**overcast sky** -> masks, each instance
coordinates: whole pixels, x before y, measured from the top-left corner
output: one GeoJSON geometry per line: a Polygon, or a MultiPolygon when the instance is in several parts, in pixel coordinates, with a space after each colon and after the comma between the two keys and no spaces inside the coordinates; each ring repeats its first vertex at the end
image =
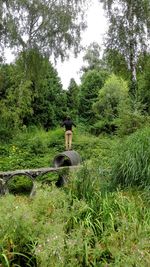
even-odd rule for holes
{"type": "MultiPolygon", "coordinates": [[[[87,46],[91,43],[95,41],[96,42],[101,46],[102,46],[104,33],[106,32],[106,25],[107,25],[105,16],[104,15],[104,11],[101,4],[96,0],[92,1],[94,2],[91,6],[88,11],[87,17],[88,27],[82,36],[82,44],[83,46],[87,46]]],[[[75,59],[72,55],[70,59],[71,60],[66,61],[63,63],[59,62],[57,65],[57,68],[59,76],[60,77],[63,84],[65,90],[68,86],[71,78],[75,79],[77,83],[80,83],[80,76],[79,72],[81,68],[83,65],[82,56],[83,58],[83,53],[82,53],[76,58],[75,59]]]]}
{"type": "MultiPolygon", "coordinates": [[[[107,24],[106,19],[104,15],[104,11],[101,4],[97,1],[99,0],[94,0],[92,5],[89,9],[88,11],[87,18],[88,26],[85,32],[83,33],[82,38],[82,44],[83,46],[87,46],[95,41],[96,42],[101,46],[102,46],[104,33],[106,32],[107,24]]],[[[80,83],[80,76],[79,72],[83,64],[82,57],[83,59],[83,53],[81,53],[76,59],[72,54],[71,59],[62,63],[60,62],[59,61],[56,67],[58,72],[59,76],[61,79],[64,88],[65,90],[68,86],[71,78],[75,79],[77,83],[80,83]]]]}
{"type": "MultiPolygon", "coordinates": [[[[104,15],[104,11],[101,4],[97,1],[99,0],[93,0],[87,14],[87,22],[88,26],[86,30],[86,31],[83,32],[82,37],[82,44],[83,46],[87,46],[91,44],[93,41],[97,42],[101,47],[103,43],[103,36],[106,31],[106,25],[107,25],[105,16],[104,15]]],[[[80,76],[79,72],[83,64],[82,57],[83,59],[83,53],[79,53],[81,54],[76,58],[72,55],[69,60],[68,60],[64,62],[63,63],[59,61],[56,66],[55,66],[58,72],[58,74],[61,79],[63,86],[64,89],[67,89],[71,78],[75,79],[77,83],[80,83],[80,76]]],[[[7,49],[6,57],[7,57],[6,63],[11,63],[14,58],[9,50],[7,49]]]]}

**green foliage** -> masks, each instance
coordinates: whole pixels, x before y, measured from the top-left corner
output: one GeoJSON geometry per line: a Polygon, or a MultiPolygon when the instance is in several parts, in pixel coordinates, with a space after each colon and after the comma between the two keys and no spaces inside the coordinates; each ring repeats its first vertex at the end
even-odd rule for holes
{"type": "Polygon", "coordinates": [[[106,74],[104,71],[92,70],[87,71],[82,77],[82,83],[80,89],[80,100],[79,113],[80,117],[84,119],[86,121],[91,122],[95,119],[95,115],[92,109],[92,106],[98,95],[99,90],[101,89],[103,85],[107,75],[106,74]]]}
{"type": "Polygon", "coordinates": [[[32,49],[20,54],[15,64],[8,66],[2,65],[0,71],[0,84],[2,95],[1,103],[0,108],[0,118],[1,128],[0,132],[1,138],[5,139],[9,139],[20,129],[26,125],[26,126],[34,124],[39,126],[40,124],[47,129],[47,130],[57,124],[63,118],[64,112],[66,109],[66,104],[65,93],[63,92],[61,83],[59,78],[57,72],[49,61],[41,55],[37,49],[32,49]],[[7,76],[4,75],[7,70],[7,76]]]}
{"type": "MultiPolygon", "coordinates": [[[[24,79],[21,72],[19,71],[15,65],[11,65],[8,67],[7,65],[7,74],[9,78],[5,77],[3,77],[2,89],[5,93],[2,97],[0,103],[1,101],[0,110],[0,122],[2,126],[1,131],[1,135],[4,140],[6,134],[6,139],[10,139],[22,125],[24,116],[27,116],[28,114],[32,115],[31,100],[31,81],[27,80],[24,79]],[[5,84],[7,84],[7,89],[5,85],[5,84]]],[[[5,64],[1,69],[1,75],[3,75],[3,69],[5,68],[5,64]]]]}
{"type": "Polygon", "coordinates": [[[98,43],[94,42],[90,44],[87,48],[85,52],[85,54],[83,58],[83,61],[87,63],[87,66],[83,66],[81,69],[83,73],[84,73],[90,70],[98,70],[102,69],[103,65],[102,67],[102,60],[100,59],[100,55],[101,49],[98,43]]]}
{"type": "Polygon", "coordinates": [[[98,121],[94,124],[93,124],[91,128],[91,132],[97,135],[101,133],[105,132],[110,134],[114,132],[122,136],[126,134],[129,134],[134,132],[141,127],[147,123],[148,117],[143,114],[143,110],[144,108],[141,102],[136,99],[131,99],[130,94],[129,96],[127,82],[113,74],[105,83],[103,88],[99,92],[97,100],[93,105],[93,109],[97,115],[98,121]]]}
{"type": "MultiPolygon", "coordinates": [[[[0,220],[0,225],[3,229],[0,234],[1,254],[5,254],[5,258],[7,258],[9,264],[15,264],[19,266],[49,266],[49,261],[52,264],[59,261],[59,257],[55,253],[55,249],[61,253],[61,247],[63,240],[64,233],[63,232],[63,224],[64,226],[63,218],[65,220],[67,204],[65,200],[64,194],[55,189],[54,192],[45,188],[45,190],[39,190],[39,193],[35,197],[34,201],[30,201],[29,199],[17,197],[16,198],[10,195],[5,199],[0,199],[1,203],[0,213],[3,217],[4,211],[8,214],[2,219],[2,216],[0,220]],[[57,221],[53,224],[51,223],[55,217],[57,213],[57,221]],[[64,218],[62,215],[62,209],[64,212],[64,218]],[[3,238],[3,237],[7,235],[7,238],[3,238]],[[8,208],[5,210],[6,206],[8,208]]],[[[57,265],[50,265],[55,266],[57,265]]]]}
{"type": "Polygon", "coordinates": [[[13,71],[13,66],[11,63],[10,65],[6,64],[1,64],[0,67],[0,99],[4,98],[5,96],[6,98],[8,88],[10,87],[10,84],[12,84],[11,74],[13,71]]]}
{"type": "Polygon", "coordinates": [[[29,150],[32,156],[33,155],[41,155],[45,153],[46,151],[47,153],[47,144],[45,142],[45,140],[44,140],[40,137],[37,136],[35,137],[31,140],[30,139],[29,150]]]}
{"type": "Polygon", "coordinates": [[[126,82],[113,74],[114,75],[111,75],[105,83],[103,87],[99,91],[98,99],[97,101],[93,106],[93,108],[97,114],[100,118],[104,118],[103,117],[111,121],[112,120],[116,117],[118,116],[118,106],[123,104],[122,103],[128,98],[128,87],[126,82]]]}
{"type": "MultiPolygon", "coordinates": [[[[130,248],[135,245],[139,248],[140,252],[142,248],[139,233],[133,233],[133,228],[139,226],[140,220],[143,225],[142,231],[147,226],[142,223],[143,217],[143,208],[146,216],[146,210],[147,208],[143,202],[140,192],[134,193],[131,191],[126,191],[108,192],[108,186],[99,173],[86,167],[80,171],[71,182],[70,187],[71,193],[75,199],[77,198],[81,201],[85,200],[90,209],[86,206],[82,215],[82,223],[88,230],[87,250],[87,255],[88,267],[91,263],[90,260],[92,257],[94,266],[105,266],[106,264],[110,264],[110,266],[125,266],[126,262],[130,266],[136,263],[136,257],[132,257],[130,248]],[[122,249],[120,252],[120,241],[122,245],[122,249]],[[125,256],[125,251],[128,251],[128,256],[125,256]],[[89,232],[91,228],[93,232],[89,232]]],[[[71,226],[70,232],[77,231],[77,226],[79,223],[79,219],[76,221],[72,214],[71,226]]],[[[144,262],[140,265],[144,266],[148,263],[144,262]]],[[[149,223],[149,214],[147,223],[149,223]]],[[[145,243],[146,246],[148,240],[145,243]]],[[[149,259],[149,255],[147,260],[149,259]]]]}
{"type": "Polygon", "coordinates": [[[130,134],[143,127],[149,123],[150,119],[150,117],[146,115],[144,115],[143,110],[144,108],[141,102],[139,101],[132,101],[130,100],[129,102],[125,102],[121,105],[123,106],[119,106],[118,113],[119,113],[119,117],[114,120],[114,122],[117,127],[117,134],[121,136],[130,134]]]}
{"type": "MultiPolygon", "coordinates": [[[[5,266],[14,265],[22,266],[57,267],[65,266],[69,267],[84,266],[107,266],[114,267],[127,266],[132,267],[139,264],[143,267],[148,266],[150,258],[148,251],[149,245],[149,231],[150,217],[149,206],[150,202],[148,185],[144,191],[137,188],[112,191],[113,180],[109,179],[117,158],[124,164],[123,160],[127,160],[127,153],[131,147],[130,154],[130,162],[133,162],[134,154],[137,159],[137,166],[141,164],[144,168],[138,169],[139,175],[143,180],[146,175],[146,168],[149,168],[149,127],[145,130],[130,136],[130,142],[125,143],[117,137],[101,136],[97,137],[89,135],[82,124],[75,129],[73,140],[74,146],[82,157],[84,161],[78,170],[69,172],[68,178],[68,182],[63,188],[57,189],[53,181],[56,177],[40,177],[36,183],[36,193],[34,197],[18,196],[8,195],[0,198],[0,264],[5,266]],[[120,146],[120,151],[124,143],[124,149],[122,154],[114,148],[120,146]],[[136,155],[134,153],[136,145],[136,155]],[[51,186],[45,185],[45,182],[51,186]]],[[[0,152],[3,157],[0,157],[3,161],[1,169],[10,167],[16,168],[20,165],[26,167],[32,166],[40,167],[52,165],[51,161],[55,155],[63,149],[63,142],[64,140],[63,129],[60,128],[46,132],[45,130],[33,127],[29,129],[24,129],[24,133],[17,135],[13,142],[13,146],[6,144],[1,146],[0,152]],[[39,142],[47,147],[37,153],[31,147],[35,143],[37,148],[39,142]]],[[[21,181],[17,178],[16,183],[23,185],[21,181]]],[[[117,165],[115,171],[119,170],[117,165]]]]}
{"type": "MultiPolygon", "coordinates": [[[[120,1],[104,0],[100,0],[104,5],[108,19],[109,26],[105,43],[106,51],[116,51],[120,58],[125,59],[128,70],[130,73],[130,91],[133,97],[135,97],[137,92],[137,73],[136,75],[137,67],[137,60],[141,52],[148,51],[148,43],[147,38],[149,35],[149,16],[150,4],[149,0],[135,0],[131,1],[125,0],[120,1]]],[[[117,63],[118,57],[115,58],[115,64],[117,63]]],[[[123,64],[124,66],[124,59],[123,64]]]]}
{"type": "Polygon", "coordinates": [[[15,65],[11,64],[12,65],[1,65],[0,73],[1,79],[1,85],[2,97],[0,103],[0,117],[1,129],[0,134],[3,140],[4,139],[10,139],[19,128],[22,124],[24,116],[32,113],[31,104],[31,90],[30,92],[31,85],[31,81],[27,80],[26,80],[22,77],[22,73],[17,68],[15,65]],[[7,72],[6,76],[4,73],[7,72]]]}
{"type": "Polygon", "coordinates": [[[96,101],[93,104],[93,110],[95,113],[97,117],[98,121],[93,125],[92,124],[91,131],[92,133],[99,134],[103,132],[109,133],[113,133],[116,130],[117,126],[115,120],[119,115],[119,108],[121,109],[126,108],[125,113],[128,107],[127,104],[125,107],[125,102],[126,104],[129,102],[128,87],[126,82],[122,79],[113,74],[106,81],[103,87],[99,90],[99,94],[96,101]]]}
{"type": "Polygon", "coordinates": [[[62,90],[62,86],[59,78],[57,72],[47,58],[42,56],[37,49],[32,49],[20,54],[20,56],[17,61],[17,65],[21,70],[23,75],[25,75],[27,80],[28,79],[31,81],[32,85],[30,89],[32,93],[32,99],[31,104],[32,114],[27,113],[24,117],[23,123],[26,125],[30,125],[34,124],[37,125],[41,125],[48,129],[55,125],[56,125],[57,121],[61,119],[63,115],[63,109],[65,109],[65,100],[64,95],[62,90]]]}
{"type": "Polygon", "coordinates": [[[144,110],[150,115],[150,109],[149,105],[150,99],[150,89],[149,91],[150,85],[150,55],[148,54],[147,53],[144,57],[143,55],[139,61],[139,65],[138,82],[138,93],[142,102],[144,106],[144,110]]]}
{"type": "Polygon", "coordinates": [[[0,251],[1,255],[0,260],[6,263],[23,266],[55,266],[53,267],[64,266],[72,267],[81,266],[103,266],[107,265],[120,267],[128,264],[129,267],[139,263],[139,258],[141,266],[148,266],[149,260],[149,253],[147,252],[149,237],[148,233],[150,220],[148,205],[141,192],[125,191],[108,192],[108,186],[103,187],[103,181],[99,179],[98,174],[92,172],[86,167],[80,172],[74,174],[74,180],[63,190],[59,190],[53,187],[49,188],[45,185],[43,188],[37,187],[37,193],[32,200],[25,197],[16,197],[9,195],[0,199],[0,227],[1,225],[0,240],[1,246],[0,251]]]}
{"type": "Polygon", "coordinates": [[[0,144],[0,154],[2,154],[2,157],[0,157],[0,170],[11,170],[23,168],[34,168],[48,166],[52,166],[53,162],[54,155],[60,151],[64,150],[64,136],[63,129],[59,128],[52,131],[47,132],[41,128],[31,127],[33,128],[24,128],[24,131],[17,134],[7,146],[0,144]]]}
{"type": "MultiPolygon", "coordinates": [[[[87,52],[84,59],[89,63],[81,80],[80,89],[72,79],[68,91],[64,92],[57,73],[47,58],[41,55],[46,52],[48,56],[53,53],[55,58],[59,56],[64,57],[67,53],[67,49],[74,46],[76,55],[79,47],[80,31],[84,26],[81,19],[76,20],[77,16],[83,12],[82,5],[85,1],[66,1],[43,1],[11,0],[0,3],[0,14],[3,20],[0,24],[0,32],[1,40],[7,34],[7,40],[12,46],[23,47],[23,51],[14,64],[0,66],[0,140],[0,170],[5,171],[26,168],[36,168],[52,166],[55,155],[64,150],[64,130],[60,127],[52,130],[61,120],[67,111],[76,120],[79,112],[79,120],[85,121],[88,125],[78,125],[73,134],[73,149],[78,151],[82,159],[82,165],[77,171],[67,172],[68,183],[62,188],[56,188],[55,181],[58,177],[58,173],[45,175],[36,179],[36,195],[32,198],[16,195],[21,193],[29,193],[33,185],[32,180],[22,176],[12,178],[8,183],[9,191],[15,195],[8,194],[0,198],[0,266],[79,267],[104,267],[137,266],[144,267],[149,266],[150,258],[149,251],[150,199],[149,195],[150,161],[149,137],[150,131],[149,127],[139,130],[149,119],[143,112],[144,107],[148,113],[149,93],[149,57],[144,57],[139,64],[140,68],[138,74],[139,94],[142,104],[137,99],[131,100],[129,96],[127,83],[121,77],[129,78],[129,73],[135,71],[136,64],[135,60],[144,42],[144,32],[149,6],[148,1],[122,1],[114,8],[115,1],[102,1],[107,8],[111,24],[107,46],[112,40],[111,50],[103,66],[99,56],[99,48],[95,43],[87,52]],[[109,61],[109,68],[114,71],[117,76],[113,75],[105,82],[109,71],[104,69],[109,61]],[[119,136],[130,135],[123,140],[119,136]],[[119,135],[108,135],[114,131],[119,135]],[[27,42],[22,38],[25,33],[27,42]],[[99,137],[91,135],[89,130],[99,137]],[[126,66],[130,66],[129,72],[126,66]]],[[[64,176],[64,171],[59,173],[64,176]]]]}
{"type": "Polygon", "coordinates": [[[13,123],[14,118],[12,117],[12,113],[8,112],[7,108],[4,102],[2,101],[0,101],[0,125],[1,123],[0,133],[1,141],[5,141],[5,142],[12,138],[13,132],[13,123]],[[9,130],[12,129],[11,131],[9,130]]]}
{"type": "Polygon", "coordinates": [[[90,128],[90,132],[95,135],[98,136],[101,134],[114,134],[112,133],[116,132],[117,128],[118,124],[117,126],[116,120],[110,121],[107,119],[103,119],[101,120],[100,120],[93,124],[90,128]]]}
{"type": "Polygon", "coordinates": [[[81,38],[80,33],[85,27],[85,23],[83,19],[84,15],[85,7],[87,2],[84,0],[83,1],[79,0],[73,1],[70,6],[70,1],[60,2],[62,1],[55,1],[51,0],[47,2],[43,0],[30,2],[27,0],[16,0],[15,2],[12,0],[8,1],[4,0],[1,9],[1,14],[3,29],[4,40],[5,44],[9,45],[10,47],[20,49],[24,51],[29,49],[38,48],[42,54],[46,54],[49,56],[53,54],[56,59],[59,55],[62,59],[66,56],[69,49],[74,47],[74,53],[77,54],[80,46],[80,40],[81,38]]]}
{"type": "Polygon", "coordinates": [[[150,175],[150,149],[149,142],[150,128],[145,128],[143,129],[138,131],[133,134],[127,138],[124,142],[122,141],[117,147],[114,152],[114,157],[112,163],[112,182],[117,185],[126,186],[142,186],[142,187],[150,185],[150,179],[149,181],[150,175]]]}
{"type": "Polygon", "coordinates": [[[70,115],[72,119],[75,120],[77,119],[79,106],[79,88],[74,79],[71,79],[69,84],[68,89],[66,93],[67,99],[67,106],[69,117],[70,115]]]}
{"type": "MultiPolygon", "coordinates": [[[[72,178],[70,185],[71,193],[80,200],[82,199],[87,201],[91,203],[93,201],[93,195],[100,191],[101,190],[101,186],[102,184],[104,185],[103,177],[100,177],[100,174],[99,169],[95,168],[97,169],[93,168],[96,166],[90,166],[90,164],[83,164],[83,167],[77,173],[74,178],[73,180],[72,178]],[[77,178],[80,177],[80,179],[77,178]]],[[[107,184],[107,181],[106,182],[107,184]]]]}
{"type": "Polygon", "coordinates": [[[130,71],[128,69],[127,63],[124,56],[121,54],[120,54],[118,50],[112,49],[106,49],[104,52],[104,54],[103,59],[108,69],[116,75],[123,78],[123,79],[128,80],[130,79],[130,71]]]}
{"type": "Polygon", "coordinates": [[[64,135],[65,133],[63,129],[61,128],[57,128],[54,130],[49,132],[49,137],[48,146],[51,148],[57,147],[57,149],[62,148],[64,140],[64,135]]]}
{"type": "Polygon", "coordinates": [[[25,194],[29,195],[31,193],[33,186],[33,181],[25,176],[20,176],[22,177],[16,176],[14,176],[14,177],[10,179],[7,183],[7,187],[9,191],[9,193],[16,194],[25,194]]]}

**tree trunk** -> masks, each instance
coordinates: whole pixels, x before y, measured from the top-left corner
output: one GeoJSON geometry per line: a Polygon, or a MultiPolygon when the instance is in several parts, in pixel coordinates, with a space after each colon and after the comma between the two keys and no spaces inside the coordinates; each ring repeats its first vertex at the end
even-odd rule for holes
{"type": "Polygon", "coordinates": [[[130,91],[133,96],[135,96],[136,92],[136,86],[137,82],[136,73],[136,48],[134,32],[134,17],[132,3],[133,2],[129,1],[128,6],[129,13],[128,11],[129,16],[128,21],[129,19],[129,65],[131,73],[131,82],[130,91]]]}

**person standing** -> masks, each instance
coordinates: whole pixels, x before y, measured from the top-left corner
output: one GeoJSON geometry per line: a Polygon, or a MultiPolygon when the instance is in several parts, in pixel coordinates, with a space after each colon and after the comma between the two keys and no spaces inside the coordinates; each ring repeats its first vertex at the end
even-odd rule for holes
{"type": "Polygon", "coordinates": [[[77,127],[76,126],[73,121],[72,121],[70,117],[68,117],[63,121],[62,126],[63,127],[65,127],[65,146],[66,150],[71,150],[72,148],[72,136],[73,138],[72,128],[73,126],[77,127]]]}

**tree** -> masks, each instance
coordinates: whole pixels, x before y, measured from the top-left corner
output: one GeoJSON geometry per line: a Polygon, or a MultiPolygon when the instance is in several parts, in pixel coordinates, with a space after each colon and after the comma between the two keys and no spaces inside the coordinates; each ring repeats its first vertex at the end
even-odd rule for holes
{"type": "Polygon", "coordinates": [[[14,68],[12,64],[8,65],[9,64],[1,64],[0,67],[0,99],[4,99],[6,97],[8,89],[11,87],[12,83],[11,76],[12,71],[13,73],[13,68],[14,68]]]}
{"type": "Polygon", "coordinates": [[[99,91],[97,99],[93,104],[93,111],[94,113],[95,111],[96,121],[92,126],[91,128],[91,132],[97,135],[98,135],[103,132],[109,133],[110,134],[116,131],[117,127],[118,118],[120,114],[120,109],[126,112],[128,107],[130,107],[129,103],[129,99],[127,82],[113,74],[106,81],[104,85],[99,91]]]}
{"type": "Polygon", "coordinates": [[[31,102],[32,98],[31,85],[32,84],[30,80],[24,80],[23,77],[21,70],[14,64],[10,64],[12,65],[2,65],[0,69],[0,89],[2,93],[1,92],[0,107],[0,123],[1,127],[0,134],[2,139],[6,139],[6,137],[11,137],[16,130],[22,126],[23,121],[24,117],[32,114],[31,102]]]}
{"type": "Polygon", "coordinates": [[[53,127],[56,123],[62,119],[64,110],[66,109],[66,104],[61,82],[58,76],[57,72],[47,58],[42,57],[39,52],[34,50],[27,51],[26,60],[27,65],[26,68],[26,72],[24,69],[24,53],[21,53],[19,57],[14,64],[3,66],[0,71],[0,86],[2,94],[1,93],[0,119],[6,130],[10,128],[13,129],[21,128],[24,125],[28,126],[32,124],[41,125],[47,129],[53,127]],[[37,62],[41,64],[36,66],[37,62]]]}
{"type": "Polygon", "coordinates": [[[96,114],[97,122],[94,124],[92,129],[93,133],[99,134],[103,131],[109,133],[116,132],[120,135],[123,135],[131,133],[135,131],[139,128],[143,126],[147,120],[143,115],[141,111],[141,103],[134,100],[130,97],[128,86],[127,82],[121,78],[113,74],[106,81],[104,85],[100,90],[97,100],[93,105],[93,109],[96,114]]]}
{"type": "Polygon", "coordinates": [[[96,102],[93,104],[93,108],[97,115],[99,119],[106,119],[109,121],[111,121],[117,117],[118,117],[118,107],[122,105],[128,97],[128,89],[127,82],[113,74],[107,79],[104,85],[99,91],[98,97],[96,102]]]}
{"type": "Polygon", "coordinates": [[[114,0],[116,1],[108,0],[100,0],[104,5],[104,7],[107,12],[109,23],[109,28],[106,41],[106,45],[108,49],[115,50],[119,51],[120,54],[124,56],[131,74],[131,89],[132,94],[135,94],[136,84],[137,81],[136,68],[138,56],[140,52],[147,49],[148,44],[147,40],[150,33],[149,28],[150,30],[150,4],[149,0],[120,0],[122,1],[114,0]]]}
{"type": "Polygon", "coordinates": [[[106,67],[109,72],[121,77],[126,80],[130,81],[130,71],[129,71],[127,63],[123,55],[117,50],[111,49],[106,49],[103,56],[103,62],[105,62],[106,67]]]}
{"type": "Polygon", "coordinates": [[[0,57],[0,61],[2,61],[3,55],[2,57],[2,52],[4,48],[4,44],[6,32],[5,25],[5,19],[3,19],[3,2],[4,1],[0,0],[0,38],[1,42],[0,47],[1,56],[0,57]]]}
{"type": "Polygon", "coordinates": [[[63,0],[65,1],[53,0],[48,1],[46,0],[3,0],[1,4],[2,22],[5,27],[5,44],[7,44],[12,48],[16,48],[22,51],[29,50],[37,47],[40,52],[49,56],[54,55],[54,59],[59,56],[63,59],[67,54],[69,48],[74,48],[74,53],[77,54],[79,50],[80,36],[81,31],[85,28],[85,23],[83,19],[83,16],[85,8],[86,0],[63,0]]]}
{"type": "Polygon", "coordinates": [[[79,110],[79,88],[75,80],[73,78],[70,80],[70,84],[69,84],[67,92],[66,91],[67,97],[67,105],[68,111],[70,115],[73,119],[76,119],[79,111],[78,108],[79,110]]]}
{"type": "Polygon", "coordinates": [[[98,69],[101,67],[102,67],[102,61],[100,57],[101,48],[100,47],[98,44],[99,43],[94,42],[90,44],[85,51],[85,56],[84,54],[83,60],[86,64],[87,62],[87,66],[83,66],[81,69],[81,71],[86,72],[89,70],[98,69]]]}
{"type": "Polygon", "coordinates": [[[39,124],[43,125],[46,129],[49,129],[54,126],[59,122],[57,121],[61,121],[63,117],[63,113],[66,108],[65,96],[64,95],[61,82],[57,72],[54,68],[51,63],[48,62],[48,60],[45,60],[44,65],[44,72],[43,77],[41,77],[38,84],[36,89],[35,94],[32,105],[33,110],[34,114],[30,120],[30,124],[39,124]]]}
{"type": "Polygon", "coordinates": [[[148,54],[141,55],[141,56],[138,63],[138,73],[137,77],[138,81],[138,93],[142,103],[144,106],[144,111],[146,111],[150,116],[150,105],[149,107],[150,99],[150,53],[146,53],[148,54]]]}
{"type": "Polygon", "coordinates": [[[87,121],[91,123],[95,118],[95,114],[92,109],[92,106],[95,101],[96,101],[98,94],[99,91],[102,87],[107,76],[105,72],[96,70],[90,70],[84,74],[83,75],[81,79],[80,94],[80,98],[79,113],[80,117],[87,121]]]}
{"type": "Polygon", "coordinates": [[[22,73],[22,81],[31,80],[31,86],[30,90],[32,95],[31,105],[33,114],[33,116],[25,116],[23,121],[25,125],[32,124],[39,124],[43,126],[47,129],[55,125],[58,120],[62,119],[63,114],[63,110],[66,105],[61,82],[57,72],[53,66],[46,57],[42,56],[37,49],[32,49],[28,51],[21,54],[16,63],[18,67],[22,73]]]}

